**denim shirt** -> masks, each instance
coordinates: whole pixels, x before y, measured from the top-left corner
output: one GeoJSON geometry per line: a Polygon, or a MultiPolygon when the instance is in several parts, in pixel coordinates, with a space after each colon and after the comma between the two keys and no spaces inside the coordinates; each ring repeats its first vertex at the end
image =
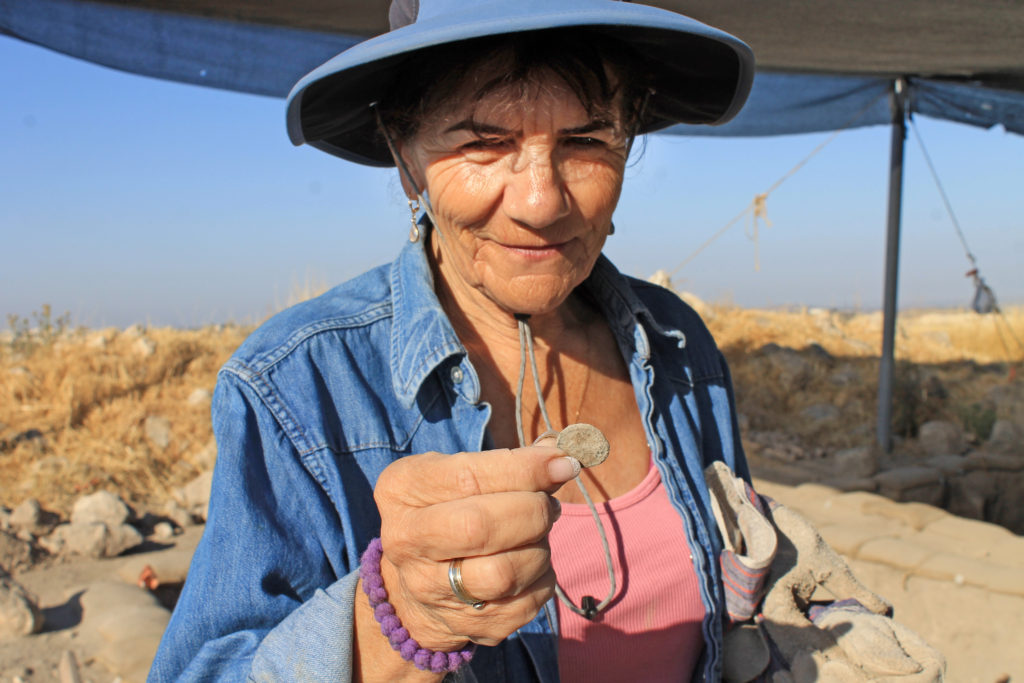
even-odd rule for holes
{"type": "MultiPolygon", "coordinates": [[[[352,677],[354,603],[359,555],[380,530],[380,517],[371,493],[383,468],[403,456],[431,451],[451,453],[489,449],[489,405],[481,400],[480,380],[433,291],[431,271],[422,241],[406,246],[397,259],[273,317],[246,340],[221,371],[214,396],[213,423],[218,449],[207,523],[182,592],[151,669],[149,680],[348,681],[352,677]]],[[[706,613],[703,624],[705,648],[695,679],[718,680],[721,675],[723,597],[717,557],[721,547],[702,474],[706,462],[722,459],[742,476],[749,478],[737,431],[731,384],[725,362],[699,317],[671,291],[621,275],[602,255],[582,288],[603,310],[628,367],[652,455],[672,503],[685,524],[706,613]]],[[[480,647],[470,669],[455,678],[484,681],[558,681],[556,611],[552,600],[534,619],[496,647],[480,647]]]]}

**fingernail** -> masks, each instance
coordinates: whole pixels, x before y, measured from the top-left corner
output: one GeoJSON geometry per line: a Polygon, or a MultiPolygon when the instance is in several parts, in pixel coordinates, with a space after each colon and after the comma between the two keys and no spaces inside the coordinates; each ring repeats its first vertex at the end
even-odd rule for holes
{"type": "Polygon", "coordinates": [[[551,508],[552,508],[553,519],[556,520],[561,516],[562,511],[562,507],[560,501],[552,496],[550,499],[551,508]]]}
{"type": "Polygon", "coordinates": [[[549,463],[549,474],[555,482],[566,482],[578,476],[581,470],[581,465],[579,461],[570,457],[566,456],[553,459],[549,463]]]}

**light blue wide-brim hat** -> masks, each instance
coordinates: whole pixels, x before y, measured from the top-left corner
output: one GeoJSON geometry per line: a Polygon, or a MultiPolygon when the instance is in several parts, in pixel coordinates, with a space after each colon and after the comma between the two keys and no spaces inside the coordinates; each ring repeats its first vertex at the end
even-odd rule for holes
{"type": "Polygon", "coordinates": [[[293,87],[287,102],[287,123],[290,139],[297,145],[305,143],[345,159],[372,166],[390,166],[394,163],[385,143],[376,132],[376,121],[371,105],[387,93],[395,75],[419,50],[487,36],[566,27],[586,27],[599,35],[609,35],[626,44],[649,62],[654,74],[653,93],[649,99],[641,133],[651,132],[676,123],[719,124],[728,121],[740,110],[749,92],[754,72],[754,55],[747,45],[731,35],[671,11],[615,0],[506,0],[502,2],[454,0],[397,0],[390,11],[392,30],[347,49],[305,76],[293,87]]]}

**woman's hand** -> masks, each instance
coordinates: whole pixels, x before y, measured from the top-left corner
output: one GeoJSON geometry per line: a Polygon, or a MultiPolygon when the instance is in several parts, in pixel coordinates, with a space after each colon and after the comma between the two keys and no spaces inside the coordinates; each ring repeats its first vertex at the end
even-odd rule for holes
{"type": "Polygon", "coordinates": [[[423,648],[455,651],[468,641],[494,646],[524,624],[530,622],[555,591],[555,575],[551,566],[547,535],[560,513],[559,503],[550,494],[579,473],[579,463],[552,446],[449,455],[430,453],[403,458],[384,469],[374,491],[382,522],[381,534],[384,556],[380,567],[389,596],[403,624],[423,648]],[[459,600],[453,593],[447,574],[452,560],[463,558],[462,575],[466,594],[486,603],[481,610],[459,600]]]}

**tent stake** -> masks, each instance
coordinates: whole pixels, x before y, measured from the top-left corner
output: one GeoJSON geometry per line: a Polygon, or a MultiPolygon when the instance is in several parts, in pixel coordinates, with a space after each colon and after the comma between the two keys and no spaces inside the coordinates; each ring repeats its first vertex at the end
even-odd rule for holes
{"type": "Polygon", "coordinates": [[[885,267],[883,336],[879,374],[878,397],[877,437],[878,445],[884,454],[892,450],[892,428],[895,332],[896,324],[899,249],[906,118],[907,81],[902,77],[893,81],[892,104],[893,123],[891,142],[887,221],[886,256],[885,267]]]}

